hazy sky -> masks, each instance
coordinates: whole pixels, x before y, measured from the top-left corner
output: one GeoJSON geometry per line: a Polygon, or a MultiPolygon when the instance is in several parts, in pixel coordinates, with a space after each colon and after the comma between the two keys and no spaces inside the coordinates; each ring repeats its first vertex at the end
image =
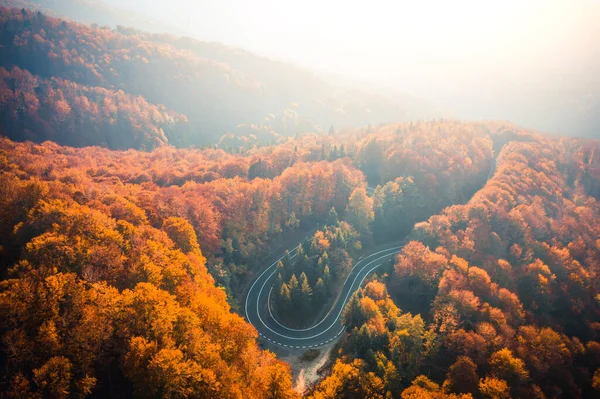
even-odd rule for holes
{"type": "MultiPolygon", "coordinates": [[[[121,7],[135,9],[189,32],[199,39],[223,42],[301,65],[337,73],[341,75],[396,88],[448,105],[458,98],[468,102],[470,95],[475,109],[483,96],[512,99],[515,90],[546,84],[545,78],[576,79],[580,76],[591,77],[589,71],[600,68],[600,0],[455,0],[387,1],[301,0],[105,0],[121,7]]],[[[600,88],[600,71],[595,81],[589,83],[590,88],[600,88]]]]}
{"type": "Polygon", "coordinates": [[[401,69],[426,68],[421,72],[439,71],[439,64],[477,69],[481,66],[493,66],[507,57],[521,57],[530,62],[539,56],[556,60],[585,50],[598,53],[600,0],[514,0],[492,1],[481,0],[359,1],[337,0],[307,0],[299,1],[275,0],[108,0],[124,7],[129,7],[177,25],[202,39],[219,41],[316,67],[356,76],[371,76],[375,73],[401,75],[401,69]]]}

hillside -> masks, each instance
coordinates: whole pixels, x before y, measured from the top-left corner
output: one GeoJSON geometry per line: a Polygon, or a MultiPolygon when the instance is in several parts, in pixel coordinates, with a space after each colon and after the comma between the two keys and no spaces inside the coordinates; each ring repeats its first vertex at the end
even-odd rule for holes
{"type": "Polygon", "coordinates": [[[109,4],[102,0],[0,0],[0,6],[11,8],[27,9],[39,11],[49,16],[65,18],[85,24],[94,24],[102,26],[117,27],[118,25],[125,26],[134,26],[138,28],[152,32],[169,32],[182,35],[186,33],[180,30],[175,27],[147,17],[142,16],[137,13],[131,12],[113,7],[109,4]]]}
{"type": "Polygon", "coordinates": [[[68,145],[81,146],[97,145],[112,148],[152,148],[167,144],[170,136],[172,143],[177,141],[173,132],[184,132],[188,121],[184,116],[168,110],[163,106],[150,104],[140,96],[132,96],[120,91],[116,92],[99,87],[91,87],[56,78],[52,78],[48,80],[35,77],[28,72],[15,67],[10,72],[0,66],[0,88],[2,95],[0,106],[3,116],[3,129],[11,139],[37,141],[50,140],[68,145]]]}
{"type": "Polygon", "coordinates": [[[600,330],[597,321],[600,316],[599,224],[600,143],[596,141],[557,139],[520,132],[513,128],[499,130],[495,140],[502,148],[497,157],[497,167],[491,179],[466,204],[451,206],[424,222],[416,224],[389,275],[370,283],[349,303],[344,316],[348,338],[344,340],[331,374],[310,393],[313,398],[370,397],[434,398],[597,397],[600,387],[600,330]]]}
{"type": "MultiPolygon", "coordinates": [[[[0,38],[0,65],[10,72],[17,67],[33,75],[36,81],[71,82],[79,89],[84,86],[96,91],[101,88],[146,102],[148,106],[181,115],[186,121],[163,131],[164,137],[154,137],[141,143],[133,125],[114,123],[115,133],[124,137],[118,141],[108,137],[98,137],[93,141],[80,137],[66,137],[56,142],[73,145],[94,145],[103,143],[111,148],[152,148],[164,142],[181,147],[214,143],[226,132],[236,133],[239,125],[259,126],[285,136],[337,126],[355,126],[406,119],[421,115],[420,111],[408,111],[385,97],[331,86],[308,71],[256,56],[250,53],[221,45],[167,35],[149,34],[122,27],[115,30],[81,25],[29,11],[3,8],[0,12],[2,31],[0,38]]],[[[4,125],[14,139],[31,139],[39,142],[53,138],[48,132],[30,129],[4,106],[0,109],[4,120],[20,125],[20,130],[11,125],[4,125]]],[[[21,95],[21,87],[8,87],[6,96],[19,99],[28,110],[41,114],[35,119],[48,120],[38,108],[34,96],[21,95]]],[[[129,109],[120,110],[121,102],[115,101],[116,112],[128,119],[129,109]]],[[[74,114],[87,112],[74,103],[66,99],[74,114]]],[[[161,126],[155,126],[153,136],[160,136],[161,126]]],[[[277,140],[271,132],[264,143],[277,140]]],[[[35,81],[32,88],[38,93],[42,90],[35,81]]],[[[64,132],[65,136],[77,135],[81,132],[64,132]]],[[[98,131],[103,130],[101,125],[89,127],[98,131]]],[[[65,119],[77,117],[66,112],[65,119]]],[[[63,129],[54,122],[51,128],[63,129]]]]}
{"type": "MultiPolygon", "coordinates": [[[[543,134],[503,120],[467,121],[435,117],[432,105],[389,87],[370,92],[325,71],[320,74],[232,47],[159,32],[173,29],[93,0],[0,0],[0,398],[120,398],[421,399],[600,398],[600,141],[543,134]]],[[[595,83],[585,72],[553,85],[535,84],[520,93],[549,97],[538,106],[560,107],[560,112],[531,115],[551,125],[568,120],[562,128],[576,134],[597,130],[595,83]],[[573,100],[588,89],[585,101],[573,100]]],[[[510,100],[505,110],[497,106],[495,114],[529,112],[510,100]]],[[[494,96],[482,85],[477,94],[494,96]]],[[[428,43],[414,34],[409,42],[428,43]]]]}
{"type": "Polygon", "coordinates": [[[348,303],[343,319],[346,328],[332,373],[308,394],[320,398],[353,397],[400,397],[473,394],[488,398],[490,392],[517,397],[568,392],[570,397],[591,397],[598,367],[598,317],[600,313],[598,267],[600,161],[597,142],[543,137],[502,122],[470,123],[449,121],[394,125],[302,137],[284,144],[251,150],[240,156],[217,150],[160,148],[150,152],[65,147],[49,142],[40,145],[3,140],[0,146],[2,283],[0,293],[3,346],[4,390],[40,394],[141,396],[141,385],[155,396],[198,397],[261,397],[275,389],[281,398],[293,396],[288,368],[256,345],[257,331],[235,314],[244,289],[264,266],[260,261],[287,236],[324,222],[306,245],[300,263],[283,263],[275,313],[291,305],[296,317],[282,321],[302,326],[300,315],[323,306],[336,293],[353,262],[376,242],[397,242],[416,225],[393,267],[388,266],[348,303]],[[372,198],[366,197],[364,172],[377,186],[372,198]]]}

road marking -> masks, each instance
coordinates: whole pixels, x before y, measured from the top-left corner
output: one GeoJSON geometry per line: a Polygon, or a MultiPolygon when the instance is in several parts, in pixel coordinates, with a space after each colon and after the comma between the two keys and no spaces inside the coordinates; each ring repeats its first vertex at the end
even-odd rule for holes
{"type": "MultiPolygon", "coordinates": [[[[278,259],[261,273],[251,286],[246,297],[245,306],[245,312],[246,318],[247,318],[249,322],[250,320],[248,316],[248,299],[252,290],[254,286],[267,271],[271,268],[275,266],[278,262],[284,258],[289,254],[297,250],[302,244],[302,243],[311,238],[314,233],[310,233],[308,237],[304,240],[300,242],[297,246],[286,254],[285,254],[278,259]]],[[[317,228],[313,230],[316,232],[317,228]]]]}
{"type": "MultiPolygon", "coordinates": [[[[260,321],[255,327],[260,326],[265,328],[278,337],[295,340],[303,340],[312,339],[325,334],[339,321],[349,297],[361,286],[364,280],[378,267],[383,263],[379,263],[366,272],[354,290],[351,289],[356,283],[358,279],[370,265],[387,257],[393,256],[397,254],[404,245],[395,247],[387,248],[371,254],[357,262],[346,278],[343,287],[345,287],[355,271],[355,276],[350,285],[350,288],[343,301],[337,300],[324,318],[315,325],[307,329],[298,330],[290,329],[282,325],[273,317],[271,318],[284,329],[294,331],[307,331],[316,328],[326,320],[336,307],[341,303],[340,310],[332,324],[319,333],[308,337],[298,337],[290,336],[279,333],[268,326],[262,318],[259,305],[265,286],[271,279],[276,272],[274,271],[266,277],[258,293],[256,300],[256,315],[260,321]],[[378,258],[368,261],[368,260],[384,252],[389,252],[378,258]],[[359,264],[369,261],[358,271],[359,264]]],[[[246,319],[253,325],[248,309],[249,300],[256,286],[269,270],[275,267],[277,263],[287,256],[296,253],[303,243],[312,239],[312,233],[289,252],[280,257],[261,273],[251,286],[246,297],[245,306],[246,319]]],[[[344,332],[346,327],[342,326],[341,331],[333,338],[328,341],[313,345],[322,345],[332,341],[344,332]]],[[[282,346],[284,345],[269,338],[260,331],[259,335],[269,341],[282,346]]],[[[272,311],[270,307],[270,301],[267,297],[270,314],[272,317],[272,311]]],[[[268,293],[271,295],[273,287],[272,285],[268,293]]],[[[289,345],[290,348],[294,346],[289,345]]]]}
{"type": "MultiPolygon", "coordinates": [[[[256,306],[256,313],[260,321],[264,327],[276,335],[285,338],[290,339],[303,340],[315,338],[326,333],[328,331],[337,323],[343,313],[345,304],[348,302],[348,298],[357,290],[349,290],[344,300],[337,316],[331,325],[320,333],[309,337],[291,337],[287,335],[281,334],[269,327],[264,321],[260,315],[258,303],[266,284],[276,272],[274,271],[264,282],[258,294],[256,306]]],[[[371,264],[389,256],[393,256],[400,251],[396,251],[382,256],[369,262],[361,269],[356,274],[356,276],[350,285],[352,287],[362,272],[371,264]]],[[[339,299],[331,308],[325,317],[319,323],[308,329],[299,331],[307,331],[315,328],[324,321],[326,320],[329,315],[337,305],[339,301],[339,299]]],[[[370,269],[362,279],[357,288],[361,286],[366,277],[374,270],[381,265],[381,263],[370,269]]],[[[369,257],[382,253],[382,252],[393,251],[403,247],[395,247],[379,251],[373,254],[369,255],[369,257]]],[[[356,269],[356,264],[344,282],[344,287],[353,271],[356,269]]],[[[273,319],[277,324],[282,325],[277,320],[273,319]]],[[[282,327],[291,330],[283,325],[282,327]]]]}
{"type": "MultiPolygon", "coordinates": [[[[309,337],[291,337],[278,333],[270,328],[262,319],[260,315],[259,303],[264,287],[276,272],[276,270],[268,276],[262,286],[258,294],[256,308],[256,313],[261,324],[276,335],[285,338],[295,340],[302,340],[314,338],[324,334],[332,328],[339,319],[350,295],[354,293],[362,285],[364,281],[375,269],[384,263],[379,263],[367,271],[354,291],[350,290],[347,294],[339,313],[335,320],[327,329],[316,335],[309,337]]],[[[244,310],[246,318],[253,326],[248,311],[248,301],[251,293],[256,285],[263,276],[280,261],[291,254],[290,259],[296,258],[297,252],[301,245],[312,238],[313,232],[311,232],[306,239],[302,240],[296,247],[289,251],[264,270],[256,279],[250,288],[246,297],[244,310]]],[[[273,287],[272,285],[267,299],[269,312],[272,319],[283,328],[289,331],[307,331],[318,327],[329,315],[338,304],[339,298],[329,311],[327,315],[317,324],[306,329],[291,329],[278,322],[272,315],[270,304],[270,297],[273,287]]],[[[352,274],[361,262],[380,253],[402,248],[402,246],[387,249],[379,251],[364,258],[359,259],[346,278],[342,287],[344,287],[352,274]]],[[[360,274],[371,264],[388,256],[392,256],[400,252],[399,250],[383,256],[370,262],[357,272],[355,277],[350,286],[350,289],[355,283],[360,274]]],[[[496,167],[496,156],[493,156],[487,181],[492,177],[496,167]]],[[[314,345],[315,346],[323,345],[332,341],[341,335],[346,328],[342,325],[342,329],[332,338],[327,341],[314,345]]],[[[259,331],[259,336],[265,338],[269,341],[280,345],[263,334],[259,331]]],[[[300,346],[294,346],[290,345],[289,347],[300,348],[300,346]]],[[[500,151],[504,150],[505,144],[500,151]]]]}
{"type": "MultiPolygon", "coordinates": [[[[259,320],[263,326],[277,336],[288,339],[301,340],[313,339],[324,334],[332,328],[339,320],[344,310],[344,306],[347,302],[350,295],[360,287],[368,275],[375,269],[384,263],[379,263],[369,270],[363,277],[355,290],[349,290],[342,304],[343,304],[337,316],[331,325],[320,333],[307,337],[293,337],[282,334],[272,329],[265,323],[260,314],[259,309],[259,302],[257,299],[257,315],[259,320]]],[[[360,275],[369,265],[389,256],[397,254],[394,252],[380,257],[367,263],[357,274],[349,287],[353,286],[360,275]]],[[[274,271],[263,284],[257,297],[260,298],[267,282],[275,273],[274,271]]],[[[383,252],[386,250],[382,250],[377,253],[383,252]]]]}
{"type": "MultiPolygon", "coordinates": [[[[281,327],[289,331],[302,332],[311,330],[317,327],[324,322],[336,306],[338,301],[334,303],[327,314],[323,318],[320,322],[308,328],[302,329],[295,329],[287,327],[279,322],[274,316],[270,305],[270,299],[273,287],[270,288],[268,296],[267,301],[269,314],[273,321],[281,327]]],[[[357,268],[360,263],[376,255],[389,251],[394,251],[403,247],[399,246],[378,251],[358,260],[346,278],[342,286],[342,290],[345,285],[352,274],[357,268]]],[[[271,277],[270,275],[263,285],[267,283],[271,277]]],[[[391,254],[384,255],[389,256],[394,254],[398,252],[394,252],[391,254]]],[[[365,269],[361,269],[356,273],[360,273],[360,272],[365,269]]],[[[364,266],[366,267],[373,262],[371,262],[364,266]]],[[[377,259],[384,258],[381,257],[377,259]]]]}

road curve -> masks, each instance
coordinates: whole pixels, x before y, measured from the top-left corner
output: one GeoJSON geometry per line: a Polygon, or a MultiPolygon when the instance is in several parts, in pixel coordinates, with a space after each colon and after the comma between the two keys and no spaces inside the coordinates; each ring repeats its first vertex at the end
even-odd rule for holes
{"type": "MultiPolygon", "coordinates": [[[[360,287],[368,275],[375,271],[378,267],[391,259],[401,250],[402,246],[397,244],[377,251],[359,260],[354,266],[344,283],[341,291],[336,301],[326,315],[311,327],[302,329],[289,328],[276,320],[269,306],[269,299],[273,289],[279,289],[274,286],[276,279],[276,264],[286,256],[282,256],[265,269],[254,281],[247,294],[244,307],[246,319],[257,329],[261,337],[277,345],[297,349],[306,349],[321,346],[331,342],[343,333],[344,327],[341,321],[343,311],[352,294],[360,287]]],[[[290,257],[294,257],[301,243],[289,251],[290,257]]]]}
{"type": "MultiPolygon", "coordinates": [[[[331,342],[341,335],[345,328],[341,321],[343,311],[352,294],[360,287],[368,275],[380,266],[391,259],[402,249],[402,245],[395,245],[375,252],[359,260],[355,265],[343,284],[342,290],[335,303],[325,316],[312,327],[301,329],[290,328],[276,320],[271,310],[269,300],[273,290],[276,279],[276,264],[286,256],[284,255],[276,260],[259,275],[253,283],[248,292],[245,302],[245,317],[258,331],[261,337],[277,345],[297,349],[304,349],[322,346],[331,342]]],[[[496,157],[494,153],[492,159],[486,182],[492,178],[496,169],[496,157]]],[[[288,252],[293,259],[302,242],[288,252]]],[[[374,189],[368,186],[368,191],[370,195],[374,194],[374,189]]],[[[311,233],[304,241],[312,239],[311,233]]],[[[505,143],[500,152],[505,148],[505,143]]]]}

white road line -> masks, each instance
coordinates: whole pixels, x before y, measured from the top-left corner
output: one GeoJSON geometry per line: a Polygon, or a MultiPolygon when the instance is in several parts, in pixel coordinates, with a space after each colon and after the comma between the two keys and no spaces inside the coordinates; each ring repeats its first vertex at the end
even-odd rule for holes
{"type": "MultiPolygon", "coordinates": [[[[268,326],[264,321],[260,315],[258,301],[257,299],[257,315],[259,320],[263,326],[277,336],[282,338],[298,340],[303,340],[312,339],[320,336],[324,334],[332,328],[339,320],[344,310],[344,306],[341,307],[339,312],[332,324],[320,333],[307,337],[294,337],[281,334],[275,331],[268,326]]],[[[391,253],[378,258],[368,263],[364,268],[359,271],[350,286],[351,287],[353,286],[363,270],[368,266],[382,259],[394,254],[396,253],[391,253]]],[[[361,285],[364,280],[373,270],[381,265],[381,263],[370,269],[367,273],[363,278],[360,283],[358,287],[361,285]]],[[[354,291],[353,290],[349,290],[342,304],[346,304],[349,297],[354,291]]],[[[259,298],[262,296],[262,292],[265,286],[268,281],[268,278],[263,284],[259,292],[258,297],[259,298]]],[[[274,271],[269,278],[275,273],[274,271]]]]}
{"type": "MultiPolygon", "coordinates": [[[[377,268],[383,264],[379,263],[367,271],[354,291],[349,290],[344,301],[339,313],[333,323],[326,329],[319,334],[308,337],[291,337],[278,333],[265,324],[260,315],[259,303],[264,287],[276,272],[270,274],[262,285],[257,298],[257,315],[261,324],[276,335],[285,338],[295,340],[302,340],[314,338],[324,334],[331,329],[340,318],[349,297],[352,294],[360,287],[366,278],[377,268]]],[[[298,255],[297,251],[303,243],[312,238],[312,232],[311,235],[286,254],[278,259],[261,273],[251,286],[246,297],[245,306],[245,314],[248,321],[253,324],[248,313],[248,300],[252,291],[260,279],[272,268],[280,261],[291,254],[290,259],[294,258],[298,255]]],[[[363,259],[359,259],[344,281],[342,288],[346,286],[347,282],[351,275],[361,262],[381,253],[398,249],[398,251],[382,256],[368,263],[355,274],[357,274],[350,286],[350,288],[354,285],[358,277],[368,266],[377,261],[391,255],[397,254],[402,246],[382,250],[370,255],[363,259]]],[[[324,322],[333,310],[338,305],[339,299],[333,305],[325,317],[318,323],[311,327],[304,329],[292,329],[285,326],[278,322],[272,313],[270,305],[270,297],[273,289],[272,285],[267,298],[269,314],[274,321],[281,327],[289,331],[299,332],[312,330],[324,322]]],[[[494,156],[491,163],[487,181],[489,181],[493,175],[496,167],[496,157],[494,156]]],[[[332,338],[324,342],[314,345],[308,347],[320,346],[332,341],[341,335],[346,328],[342,325],[342,329],[332,338]]],[[[269,341],[282,346],[287,346],[287,344],[282,344],[274,341],[259,332],[259,336],[265,338],[269,341]]],[[[301,346],[288,346],[299,349],[301,346]]],[[[500,152],[505,148],[505,144],[500,152]]],[[[306,349],[306,346],[301,347],[306,349]]]]}
{"type": "Polygon", "coordinates": [[[278,259],[261,273],[251,286],[246,297],[245,304],[245,312],[246,318],[249,322],[250,321],[248,313],[248,299],[253,289],[256,284],[260,279],[269,269],[273,267],[281,260],[291,253],[298,250],[299,247],[306,241],[312,238],[312,235],[315,233],[310,233],[308,237],[302,241],[293,249],[286,254],[285,254],[278,259]]]}
{"type": "MultiPolygon", "coordinates": [[[[303,329],[297,329],[289,328],[284,325],[277,320],[272,313],[270,304],[270,300],[271,294],[273,287],[271,287],[268,297],[267,301],[269,314],[273,321],[281,327],[289,331],[302,332],[311,330],[317,327],[325,321],[329,316],[338,303],[339,299],[332,306],[327,314],[323,318],[323,319],[316,324],[311,327],[303,329]]],[[[345,287],[348,280],[352,274],[357,268],[360,263],[372,257],[387,251],[394,251],[403,247],[401,246],[389,248],[373,253],[362,259],[357,262],[347,276],[342,286],[342,291],[344,286],[345,287]]],[[[400,251],[393,252],[377,259],[376,260],[392,255],[400,251]]],[[[265,285],[269,281],[270,277],[262,284],[265,285]]],[[[361,269],[356,273],[360,273],[360,272],[365,269],[361,269]]],[[[371,262],[364,266],[366,267],[373,262],[371,262]]]]}
{"type": "MultiPolygon", "coordinates": [[[[387,257],[393,256],[400,252],[404,245],[380,250],[361,259],[356,263],[346,278],[342,287],[346,287],[351,276],[356,271],[354,278],[351,283],[348,292],[342,302],[339,297],[321,321],[310,328],[302,329],[291,329],[282,325],[273,317],[270,305],[270,296],[274,286],[270,287],[268,299],[269,314],[274,321],[286,330],[299,332],[313,330],[323,323],[331,314],[336,307],[341,303],[340,309],[332,324],[319,333],[308,337],[295,337],[282,334],[275,331],[268,326],[262,318],[259,305],[266,285],[272,278],[276,271],[274,271],[265,278],[256,297],[256,315],[259,321],[258,325],[263,327],[278,337],[291,340],[303,340],[312,339],[325,334],[339,321],[349,297],[360,287],[366,278],[377,268],[383,264],[381,262],[373,266],[365,274],[365,270],[371,265],[387,257]],[[364,272],[364,275],[357,286],[353,289],[359,277],[364,272]],[[385,252],[386,254],[375,259],[368,261],[372,258],[385,252]],[[359,269],[359,264],[369,261],[359,269]]],[[[260,274],[253,283],[247,294],[244,308],[246,319],[253,325],[248,309],[249,299],[260,280],[285,257],[295,253],[290,259],[297,256],[297,252],[301,245],[312,238],[312,233],[289,252],[280,257],[260,274]]],[[[332,338],[326,341],[308,346],[313,347],[324,345],[336,339],[345,331],[345,327],[341,325],[341,330],[332,338]]],[[[278,342],[259,332],[259,336],[264,338],[273,343],[282,346],[293,348],[294,346],[278,342]]],[[[300,349],[300,345],[294,347],[300,349]]]]}

